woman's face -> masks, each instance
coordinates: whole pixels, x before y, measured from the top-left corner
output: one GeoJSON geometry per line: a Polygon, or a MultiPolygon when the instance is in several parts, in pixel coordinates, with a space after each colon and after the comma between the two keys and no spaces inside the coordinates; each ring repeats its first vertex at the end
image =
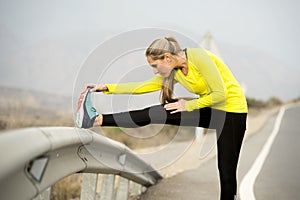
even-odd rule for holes
{"type": "Polygon", "coordinates": [[[174,67],[171,65],[171,61],[169,57],[170,56],[165,56],[164,59],[153,60],[151,56],[148,56],[147,59],[148,63],[149,63],[153,70],[154,74],[158,74],[162,76],[163,77],[168,77],[171,73],[174,67]]]}

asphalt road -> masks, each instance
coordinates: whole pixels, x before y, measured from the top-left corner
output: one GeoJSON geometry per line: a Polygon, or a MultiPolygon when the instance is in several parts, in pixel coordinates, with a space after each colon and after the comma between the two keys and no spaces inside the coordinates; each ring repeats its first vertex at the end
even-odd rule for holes
{"type": "Polygon", "coordinates": [[[300,172],[299,174],[300,166],[300,106],[285,110],[279,131],[274,141],[269,154],[265,161],[263,166],[257,178],[254,186],[254,190],[255,196],[257,200],[292,199],[300,199],[300,172]]]}
{"type": "MultiPolygon", "coordinates": [[[[256,133],[247,138],[244,142],[241,153],[238,169],[238,181],[239,193],[244,193],[240,191],[241,182],[245,182],[245,175],[256,169],[257,177],[253,181],[253,185],[246,185],[246,192],[253,191],[254,199],[272,200],[281,199],[300,199],[300,174],[298,171],[300,168],[300,116],[300,106],[295,106],[285,111],[280,122],[280,126],[272,143],[270,143],[270,137],[274,136],[274,128],[278,122],[278,113],[270,117],[262,128],[256,133]],[[260,156],[266,147],[269,143],[269,152],[263,157],[260,156]],[[253,167],[261,157],[261,168],[257,168],[253,167]]],[[[219,185],[216,156],[195,169],[186,171],[172,177],[163,180],[156,185],[148,189],[146,193],[141,196],[141,200],[190,199],[205,199],[203,200],[219,199],[219,185]]],[[[251,196],[239,194],[242,200],[253,199],[249,197],[251,196]]]]}

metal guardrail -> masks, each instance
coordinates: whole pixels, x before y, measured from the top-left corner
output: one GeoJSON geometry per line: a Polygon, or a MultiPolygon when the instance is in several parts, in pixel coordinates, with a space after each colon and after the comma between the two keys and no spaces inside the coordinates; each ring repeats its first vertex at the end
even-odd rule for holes
{"type": "Polygon", "coordinates": [[[0,169],[0,195],[1,199],[32,199],[58,181],[67,176],[79,172],[83,173],[104,174],[115,174],[140,184],[147,187],[156,183],[162,176],[152,167],[140,158],[132,151],[124,145],[89,130],[64,127],[47,127],[43,128],[29,128],[4,132],[0,132],[0,156],[1,160],[0,169]]]}

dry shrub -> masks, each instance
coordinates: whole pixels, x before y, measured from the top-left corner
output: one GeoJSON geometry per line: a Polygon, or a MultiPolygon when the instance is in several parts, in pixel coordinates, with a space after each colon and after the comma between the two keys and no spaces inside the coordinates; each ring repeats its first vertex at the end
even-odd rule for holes
{"type": "Polygon", "coordinates": [[[61,180],[52,186],[51,199],[52,200],[63,200],[78,199],[80,196],[81,190],[82,174],[75,174],[70,176],[69,176],[61,180]]]}
{"type": "MultiPolygon", "coordinates": [[[[122,143],[132,149],[138,149],[150,147],[159,146],[167,144],[176,138],[176,142],[184,141],[188,141],[193,139],[195,134],[195,127],[182,127],[167,125],[148,125],[143,127],[137,128],[130,128],[122,129],[113,127],[105,128],[101,128],[101,133],[110,138],[117,141],[122,143]]],[[[92,131],[99,132],[97,128],[92,131]]]]}

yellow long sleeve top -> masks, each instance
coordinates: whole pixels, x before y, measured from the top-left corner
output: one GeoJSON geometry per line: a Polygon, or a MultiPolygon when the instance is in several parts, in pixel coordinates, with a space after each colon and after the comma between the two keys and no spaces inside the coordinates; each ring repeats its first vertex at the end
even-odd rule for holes
{"type": "MultiPolygon", "coordinates": [[[[174,79],[185,87],[189,91],[200,96],[198,99],[190,100],[186,102],[186,110],[189,111],[206,107],[210,107],[228,112],[241,113],[247,113],[248,109],[246,99],[242,89],[230,70],[222,60],[210,52],[199,48],[187,48],[186,52],[188,63],[188,74],[184,75],[180,69],[176,70],[174,79]]],[[[106,94],[139,94],[162,90],[163,77],[159,76],[154,76],[153,78],[143,82],[138,82],[115,84],[106,84],[108,91],[103,92],[106,94]]]]}

